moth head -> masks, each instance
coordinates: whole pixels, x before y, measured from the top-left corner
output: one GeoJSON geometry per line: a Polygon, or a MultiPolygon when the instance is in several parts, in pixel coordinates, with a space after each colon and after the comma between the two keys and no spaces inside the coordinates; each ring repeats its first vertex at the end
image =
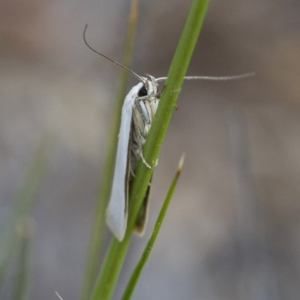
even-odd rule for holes
{"type": "Polygon", "coordinates": [[[140,97],[151,96],[157,95],[157,87],[158,85],[154,77],[150,75],[147,76],[150,78],[145,78],[144,76],[142,81],[143,85],[138,92],[138,96],[140,97]]]}

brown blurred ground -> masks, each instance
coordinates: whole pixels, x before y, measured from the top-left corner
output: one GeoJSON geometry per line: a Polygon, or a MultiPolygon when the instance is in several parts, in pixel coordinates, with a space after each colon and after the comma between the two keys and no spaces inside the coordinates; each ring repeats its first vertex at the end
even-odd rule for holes
{"type": "MultiPolygon", "coordinates": [[[[154,176],[149,229],[153,224],[181,153],[187,154],[185,167],[163,228],[132,299],[201,299],[205,300],[264,299],[300,299],[300,107],[300,1],[230,1],[212,1],[189,71],[190,75],[230,75],[253,71],[257,72],[254,78],[233,82],[186,82],[179,97],[179,110],[175,112],[154,176]]],[[[36,226],[33,250],[33,274],[32,299],[56,299],[55,290],[66,300],[76,299],[79,290],[99,180],[104,160],[115,87],[117,83],[118,68],[88,50],[82,39],[84,24],[89,23],[89,41],[97,49],[118,60],[121,56],[128,10],[128,1],[5,1],[0,2],[0,195],[1,199],[0,218],[4,218],[30,159],[40,139],[49,131],[58,134],[58,141],[34,216],[36,226]]],[[[187,1],[143,1],[135,47],[133,68],[138,74],[166,75],[188,8],[187,1]]],[[[145,241],[134,238],[116,299],[120,294],[145,241]]],[[[0,294],[0,299],[9,299],[8,287],[0,294]]]]}

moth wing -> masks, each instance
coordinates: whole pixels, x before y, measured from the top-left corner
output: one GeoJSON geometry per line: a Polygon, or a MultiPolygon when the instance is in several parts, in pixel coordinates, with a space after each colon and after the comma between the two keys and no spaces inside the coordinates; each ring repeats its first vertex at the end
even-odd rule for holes
{"type": "Polygon", "coordinates": [[[144,197],[142,205],[140,209],[139,214],[136,221],[134,229],[136,234],[140,235],[141,236],[144,234],[146,226],[148,220],[149,202],[150,190],[151,186],[151,182],[152,178],[151,178],[147,188],[146,193],[144,197]]]}
{"type": "Polygon", "coordinates": [[[112,232],[119,241],[123,240],[126,231],[128,211],[128,181],[130,162],[130,136],[132,117],[132,108],[134,101],[134,97],[130,97],[130,92],[125,99],[122,109],[121,123],[120,128],[115,167],[111,194],[106,213],[106,223],[112,232]]]}
{"type": "Polygon", "coordinates": [[[133,105],[138,92],[142,85],[142,82],[133,87],[125,99],[122,110],[120,130],[118,138],[118,143],[114,174],[112,186],[112,190],[108,206],[106,212],[106,223],[112,232],[119,241],[123,240],[126,231],[128,212],[128,188],[130,160],[130,142],[133,105]]]}

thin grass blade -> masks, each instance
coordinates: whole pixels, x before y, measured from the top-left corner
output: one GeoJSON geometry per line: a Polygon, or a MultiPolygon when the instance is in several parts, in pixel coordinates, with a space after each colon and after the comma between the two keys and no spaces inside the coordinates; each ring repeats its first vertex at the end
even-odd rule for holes
{"type": "Polygon", "coordinates": [[[175,175],[172,181],[160,212],[155,224],[153,231],[149,240],[143,252],[141,257],[132,274],[124,293],[121,300],[129,300],[132,295],[143,268],[146,263],[155,242],[160,229],[168,208],[171,199],[176,186],[183,167],[184,161],[184,155],[181,156],[175,175]]]}
{"type": "Polygon", "coordinates": [[[16,279],[13,291],[13,295],[12,299],[17,300],[29,300],[30,298],[30,254],[31,242],[33,234],[33,224],[32,220],[28,217],[24,217],[22,221],[21,219],[17,225],[17,229],[20,239],[20,251],[17,266],[17,270],[16,279]]]}

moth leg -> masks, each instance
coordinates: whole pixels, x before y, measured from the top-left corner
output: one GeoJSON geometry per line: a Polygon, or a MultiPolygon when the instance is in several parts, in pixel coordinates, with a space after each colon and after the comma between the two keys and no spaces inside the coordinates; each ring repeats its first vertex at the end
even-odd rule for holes
{"type": "Polygon", "coordinates": [[[157,165],[158,160],[156,160],[155,164],[152,166],[149,165],[146,161],[143,155],[142,149],[141,148],[140,156],[142,160],[142,161],[146,166],[146,167],[150,169],[154,169],[157,165]]]}
{"type": "Polygon", "coordinates": [[[159,99],[160,99],[163,89],[164,91],[165,86],[165,84],[162,89],[155,94],[155,97],[159,99]]]}
{"type": "Polygon", "coordinates": [[[131,163],[129,167],[130,169],[130,173],[133,179],[135,176],[135,174],[132,168],[131,163]]]}
{"type": "MultiPolygon", "coordinates": [[[[132,134],[133,140],[132,147],[133,153],[137,159],[141,159],[144,164],[147,168],[152,169],[156,166],[156,162],[155,165],[151,167],[150,165],[145,159],[143,155],[143,145],[145,142],[145,138],[143,134],[143,130],[140,125],[141,121],[139,123],[138,116],[141,116],[141,113],[136,113],[135,109],[134,111],[133,109],[132,122],[132,134]]],[[[139,105],[138,102],[137,105],[139,105]]]]}
{"type": "Polygon", "coordinates": [[[157,159],[154,165],[152,166],[149,165],[151,164],[148,164],[144,157],[143,153],[143,149],[142,145],[143,147],[142,143],[141,143],[139,138],[138,137],[137,142],[140,154],[140,157],[145,166],[150,169],[154,169],[157,165],[157,159]]]}
{"type": "Polygon", "coordinates": [[[161,94],[162,91],[160,91],[154,94],[143,96],[138,98],[138,100],[141,100],[149,102],[153,102],[154,101],[158,98],[160,98],[161,94]]]}

